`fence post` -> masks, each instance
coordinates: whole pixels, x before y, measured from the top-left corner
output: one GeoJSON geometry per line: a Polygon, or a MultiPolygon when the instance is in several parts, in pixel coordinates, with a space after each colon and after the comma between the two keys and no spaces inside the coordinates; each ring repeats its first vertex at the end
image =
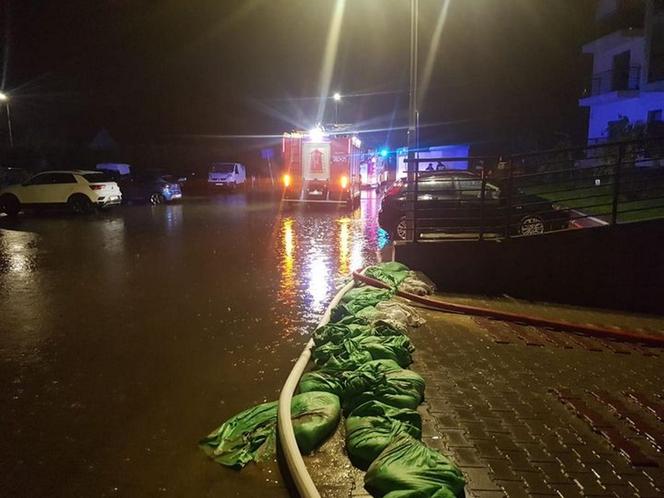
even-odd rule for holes
{"type": "Polygon", "coordinates": [[[612,207],[612,211],[611,224],[614,225],[617,223],[618,216],[618,212],[620,189],[621,176],[622,164],[624,156],[624,144],[619,144],[617,162],[614,171],[614,177],[612,207]]]}
{"type": "Polygon", "coordinates": [[[505,221],[504,238],[510,238],[511,234],[511,230],[512,204],[513,182],[513,161],[511,156],[507,162],[508,167],[507,194],[505,206],[505,221]]]}
{"type": "Polygon", "coordinates": [[[480,222],[479,241],[483,240],[484,231],[485,227],[485,205],[486,183],[486,176],[484,168],[481,175],[481,184],[480,201],[481,199],[480,208],[480,222]]]}
{"type": "Polygon", "coordinates": [[[419,164],[417,161],[415,164],[414,179],[413,208],[412,233],[412,240],[415,244],[419,239],[417,228],[417,209],[418,201],[419,179],[419,164]]]}

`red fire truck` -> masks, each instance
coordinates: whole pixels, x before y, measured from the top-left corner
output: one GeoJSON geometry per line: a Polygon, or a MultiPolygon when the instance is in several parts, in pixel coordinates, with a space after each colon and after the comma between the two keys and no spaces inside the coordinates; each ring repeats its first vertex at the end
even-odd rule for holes
{"type": "Polygon", "coordinates": [[[282,179],[284,190],[283,200],[289,202],[342,204],[352,208],[359,202],[360,190],[360,153],[361,141],[354,135],[325,135],[322,130],[316,129],[309,132],[284,133],[282,144],[282,152],[284,164],[284,174],[282,179]]]}

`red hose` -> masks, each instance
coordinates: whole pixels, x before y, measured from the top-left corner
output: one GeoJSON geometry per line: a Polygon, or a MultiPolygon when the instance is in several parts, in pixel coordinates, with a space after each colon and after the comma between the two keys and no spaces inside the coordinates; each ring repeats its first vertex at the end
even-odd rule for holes
{"type": "MultiPolygon", "coordinates": [[[[546,319],[514,313],[499,311],[487,308],[452,303],[447,301],[440,301],[397,290],[396,295],[440,310],[488,317],[499,320],[520,323],[540,327],[551,328],[565,332],[581,333],[589,336],[626,342],[637,343],[655,347],[664,347],[664,337],[642,334],[637,332],[619,329],[613,330],[598,326],[578,324],[562,321],[546,319]]],[[[354,280],[376,287],[390,289],[390,286],[381,281],[361,274],[353,271],[354,280]]]]}

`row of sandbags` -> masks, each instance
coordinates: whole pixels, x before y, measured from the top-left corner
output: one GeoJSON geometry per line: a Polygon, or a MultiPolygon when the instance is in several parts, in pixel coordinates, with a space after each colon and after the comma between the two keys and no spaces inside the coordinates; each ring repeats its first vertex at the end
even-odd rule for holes
{"type": "Polygon", "coordinates": [[[301,393],[326,392],[338,396],[345,416],[346,449],[351,461],[356,467],[365,470],[365,487],[373,496],[393,498],[401,497],[436,498],[463,496],[465,482],[459,469],[445,457],[421,442],[421,418],[416,408],[423,401],[425,384],[421,376],[405,367],[411,365],[413,348],[406,334],[409,326],[418,326],[423,322],[413,309],[392,299],[394,290],[404,285],[417,286],[426,294],[433,290],[406,267],[397,263],[387,263],[367,268],[365,274],[389,284],[392,290],[360,286],[349,291],[331,312],[331,321],[314,332],[312,357],[316,368],[302,376],[299,386],[301,393]]]}
{"type": "MultiPolygon", "coordinates": [[[[314,331],[312,356],[315,369],[303,375],[299,385],[300,393],[292,398],[291,413],[294,431],[301,453],[312,453],[336,430],[343,409],[345,417],[346,448],[352,463],[365,471],[365,487],[373,496],[392,498],[449,498],[463,495],[464,481],[460,472],[453,463],[421,442],[421,418],[416,410],[424,397],[424,380],[416,373],[406,368],[411,364],[413,348],[406,334],[409,326],[419,326],[424,322],[413,309],[392,299],[394,290],[405,285],[416,286],[426,293],[433,290],[404,266],[397,263],[387,263],[368,268],[366,273],[387,283],[393,290],[384,290],[361,286],[350,290],[332,311],[330,322],[314,331]]],[[[240,468],[253,460],[257,461],[274,457],[276,445],[277,401],[258,405],[235,415],[199,442],[203,451],[221,465],[240,468]]]]}

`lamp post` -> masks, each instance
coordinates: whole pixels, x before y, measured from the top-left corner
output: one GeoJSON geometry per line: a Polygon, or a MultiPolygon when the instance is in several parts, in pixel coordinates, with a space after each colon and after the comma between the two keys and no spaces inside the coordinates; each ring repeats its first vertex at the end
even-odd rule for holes
{"type": "Polygon", "coordinates": [[[4,102],[6,107],[7,118],[7,122],[9,141],[10,148],[13,148],[13,138],[11,122],[10,107],[9,100],[9,96],[1,91],[0,94],[0,102],[4,102]]]}
{"type": "Polygon", "coordinates": [[[415,211],[417,195],[417,187],[416,183],[419,166],[415,161],[415,146],[417,139],[418,112],[417,107],[418,63],[418,32],[419,0],[411,0],[410,46],[410,77],[409,100],[409,120],[407,136],[408,163],[407,173],[410,195],[410,210],[412,218],[411,222],[412,236],[412,240],[416,241],[415,211]]]}
{"type": "Polygon", "coordinates": [[[339,104],[342,98],[340,93],[336,92],[333,96],[333,99],[335,103],[335,125],[338,124],[338,118],[339,104]]]}

